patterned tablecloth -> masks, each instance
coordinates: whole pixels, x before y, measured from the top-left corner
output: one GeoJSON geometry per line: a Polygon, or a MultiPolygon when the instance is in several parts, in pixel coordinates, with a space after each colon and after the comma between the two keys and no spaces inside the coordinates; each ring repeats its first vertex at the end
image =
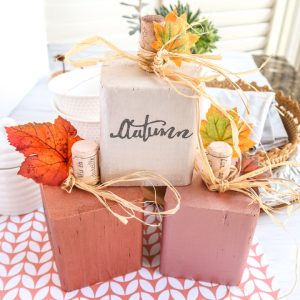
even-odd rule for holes
{"type": "MultiPolygon", "coordinates": [[[[262,299],[266,300],[277,299],[279,290],[274,282],[274,278],[264,257],[262,250],[257,241],[253,243],[241,283],[239,287],[232,287],[204,282],[167,277],[163,277],[159,272],[160,256],[160,227],[144,227],[143,252],[143,266],[140,270],[115,278],[110,281],[97,284],[67,293],[63,292],[60,288],[60,284],[47,231],[43,209],[39,209],[35,212],[20,216],[7,217],[0,215],[0,299],[5,300],[22,299],[27,300],[58,299],[129,299],[133,300],[140,299],[158,299],[162,300],[173,299],[179,300],[184,299],[225,299],[229,300],[248,299],[262,299]]],[[[145,217],[148,223],[157,222],[156,217],[149,215],[145,217]]],[[[150,204],[147,209],[152,211],[153,207],[150,204]]]]}

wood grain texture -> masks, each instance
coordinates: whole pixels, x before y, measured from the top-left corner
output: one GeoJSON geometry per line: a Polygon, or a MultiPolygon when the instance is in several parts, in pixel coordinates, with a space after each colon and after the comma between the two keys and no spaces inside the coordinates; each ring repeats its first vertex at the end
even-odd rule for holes
{"type": "MultiPolygon", "coordinates": [[[[233,192],[217,193],[208,191],[197,177],[190,186],[176,188],[182,197],[180,210],[174,215],[163,220],[163,226],[161,260],[160,270],[163,275],[168,276],[199,280],[229,285],[239,285],[245,266],[259,214],[259,204],[250,204],[251,199],[239,193],[233,192]]],[[[165,209],[169,209],[174,203],[173,195],[167,190],[165,198],[165,209]]]]}
{"type": "MultiPolygon", "coordinates": [[[[135,220],[130,220],[128,224],[124,225],[101,205],[96,198],[86,192],[76,189],[74,189],[70,195],[64,191],[59,187],[42,186],[42,190],[44,207],[46,216],[51,243],[62,287],[65,291],[69,291],[93,284],[100,281],[106,281],[114,277],[122,275],[137,270],[141,267],[142,251],[142,223],[135,220]]],[[[133,188],[111,188],[110,190],[120,196],[133,201],[143,202],[143,194],[140,188],[131,187],[133,188]]],[[[122,214],[122,208],[111,202],[111,208],[117,212],[122,214]]],[[[142,214],[137,214],[137,217],[142,218],[142,214]]]]}

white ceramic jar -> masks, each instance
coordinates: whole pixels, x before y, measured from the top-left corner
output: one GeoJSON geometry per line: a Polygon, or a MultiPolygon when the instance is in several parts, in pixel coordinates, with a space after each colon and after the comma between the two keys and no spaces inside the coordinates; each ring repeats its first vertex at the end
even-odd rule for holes
{"type": "Polygon", "coordinates": [[[4,127],[16,125],[13,119],[8,118],[0,119],[0,215],[18,215],[31,212],[42,206],[41,194],[39,185],[35,183],[30,179],[27,179],[17,174],[21,164],[24,159],[23,155],[18,152],[9,144],[4,127]]]}
{"type": "Polygon", "coordinates": [[[100,99],[99,95],[100,87],[100,67],[88,67],[90,68],[78,69],[62,74],[54,78],[50,81],[48,86],[50,90],[54,95],[53,100],[53,108],[57,114],[70,122],[77,130],[79,136],[85,139],[93,140],[99,144],[100,136],[100,99]]]}
{"type": "Polygon", "coordinates": [[[53,100],[53,108],[56,114],[57,114],[68,121],[76,128],[77,132],[77,133],[81,138],[90,140],[94,141],[99,144],[100,140],[100,123],[99,121],[95,119],[91,119],[87,120],[82,117],[82,118],[77,117],[73,117],[64,113],[60,111],[54,98],[53,100]]]}

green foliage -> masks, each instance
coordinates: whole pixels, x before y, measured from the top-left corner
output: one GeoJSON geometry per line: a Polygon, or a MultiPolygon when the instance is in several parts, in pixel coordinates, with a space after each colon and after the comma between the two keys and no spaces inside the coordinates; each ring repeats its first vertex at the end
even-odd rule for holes
{"type": "Polygon", "coordinates": [[[196,32],[200,37],[194,48],[192,49],[192,53],[198,53],[198,54],[210,52],[214,49],[216,48],[216,42],[221,38],[218,36],[218,32],[212,22],[206,19],[202,19],[204,20],[200,22],[202,23],[198,25],[194,28],[194,33],[196,32]]]}
{"type": "Polygon", "coordinates": [[[171,11],[176,9],[179,16],[186,12],[187,14],[187,22],[190,24],[197,22],[197,23],[190,31],[199,35],[200,37],[198,41],[195,45],[191,50],[193,54],[200,54],[210,52],[217,47],[215,44],[220,38],[218,35],[218,31],[211,21],[204,19],[200,18],[201,11],[199,9],[194,12],[190,9],[190,7],[188,3],[184,5],[178,0],[177,5],[172,5],[172,4],[167,7],[165,5],[161,5],[158,9],[155,9],[156,14],[164,17],[171,11]]]}

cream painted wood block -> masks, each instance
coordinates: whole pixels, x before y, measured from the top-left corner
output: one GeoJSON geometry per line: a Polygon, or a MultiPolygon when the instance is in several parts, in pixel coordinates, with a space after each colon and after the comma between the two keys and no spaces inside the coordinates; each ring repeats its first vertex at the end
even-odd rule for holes
{"type": "MultiPolygon", "coordinates": [[[[101,132],[100,136],[100,156],[101,178],[102,182],[140,170],[149,170],[158,173],[166,178],[174,185],[190,185],[196,152],[196,100],[179,95],[169,85],[152,74],[146,72],[134,63],[119,62],[103,65],[101,78],[100,107],[101,132]]],[[[133,181],[132,185],[152,185],[153,182],[146,181],[138,183],[133,181]]],[[[190,90],[181,88],[182,92],[192,95],[190,90]]],[[[158,182],[153,183],[157,185],[162,184],[158,182]]]]}

